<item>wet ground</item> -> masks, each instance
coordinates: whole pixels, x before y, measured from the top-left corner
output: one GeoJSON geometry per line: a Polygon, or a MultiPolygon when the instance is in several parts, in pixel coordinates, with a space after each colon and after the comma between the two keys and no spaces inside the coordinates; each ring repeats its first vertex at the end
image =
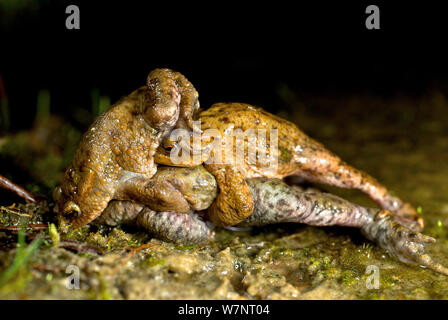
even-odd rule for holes
{"type": "MultiPolygon", "coordinates": [[[[2,190],[0,206],[0,298],[25,299],[343,299],[448,299],[448,278],[417,266],[405,265],[365,239],[357,230],[346,228],[320,228],[301,225],[285,224],[244,231],[218,230],[215,242],[206,245],[182,246],[162,242],[140,231],[131,229],[86,227],[72,231],[64,225],[59,225],[50,212],[52,204],[50,200],[36,207],[2,190]],[[75,271],[79,270],[79,289],[73,288],[75,271]],[[366,270],[378,270],[379,281],[376,289],[372,271],[366,270]],[[48,230],[49,223],[55,223],[58,228],[48,230]]],[[[370,173],[402,198],[418,207],[426,221],[425,233],[436,238],[438,242],[427,247],[429,251],[441,264],[448,265],[448,98],[436,90],[414,99],[403,94],[381,99],[371,95],[312,97],[298,97],[290,88],[280,88],[279,93],[289,107],[277,114],[292,119],[307,133],[323,143],[349,163],[370,173]]],[[[31,191],[50,199],[51,190],[58,182],[74,151],[81,132],[65,122],[51,116],[37,121],[32,130],[0,137],[1,172],[31,191]]],[[[360,192],[317,186],[363,205],[375,205],[360,192]]]]}

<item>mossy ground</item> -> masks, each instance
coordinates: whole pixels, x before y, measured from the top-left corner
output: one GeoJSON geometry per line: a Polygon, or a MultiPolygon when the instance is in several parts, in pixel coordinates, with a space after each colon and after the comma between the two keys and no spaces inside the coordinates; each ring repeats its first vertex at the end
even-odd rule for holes
{"type": "MultiPolygon", "coordinates": [[[[217,230],[216,241],[205,245],[181,246],[160,241],[141,231],[133,229],[86,227],[71,231],[51,214],[51,190],[58,182],[74,151],[81,132],[60,119],[49,116],[39,120],[31,130],[0,138],[0,154],[8,177],[47,199],[39,206],[28,204],[5,191],[1,193],[0,227],[10,227],[0,231],[0,298],[23,299],[176,299],[418,299],[448,299],[448,282],[446,277],[420,267],[405,265],[362,237],[358,231],[346,228],[319,228],[300,225],[276,225],[245,231],[217,230]],[[73,274],[66,269],[69,265],[79,267],[80,289],[66,289],[67,277],[73,274]],[[370,265],[379,269],[379,288],[369,289],[370,273],[365,272],[370,265]],[[31,226],[40,226],[55,223],[58,231],[32,230],[31,226]],[[20,225],[27,240],[17,247],[20,225]],[[30,246],[29,256],[23,255],[30,246]],[[7,281],[1,281],[9,273],[7,281]]],[[[425,233],[436,238],[438,243],[428,246],[429,252],[441,263],[448,265],[448,115],[448,99],[437,91],[416,99],[404,96],[382,99],[367,95],[307,98],[304,104],[290,92],[285,96],[286,104],[294,106],[278,114],[294,120],[306,132],[353,165],[372,174],[402,198],[419,207],[426,221],[425,233]],[[342,104],[344,112],[338,110],[342,104]]],[[[365,205],[374,204],[360,192],[319,186],[350,200],[365,205]]]]}

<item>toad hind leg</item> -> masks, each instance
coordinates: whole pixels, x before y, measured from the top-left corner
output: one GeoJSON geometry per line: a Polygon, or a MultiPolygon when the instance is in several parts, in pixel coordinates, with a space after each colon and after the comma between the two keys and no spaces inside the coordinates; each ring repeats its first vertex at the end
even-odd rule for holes
{"type": "Polygon", "coordinates": [[[276,223],[283,223],[294,222],[317,226],[330,226],[335,225],[362,228],[361,227],[371,222],[378,209],[362,207],[334,195],[329,194],[316,191],[307,191],[295,186],[289,186],[281,180],[276,179],[258,178],[253,178],[247,180],[255,204],[253,214],[236,226],[259,226],[276,223]]]}
{"type": "Polygon", "coordinates": [[[144,207],[144,205],[140,203],[132,201],[126,200],[111,200],[108,204],[104,210],[99,217],[94,220],[93,223],[100,225],[104,224],[110,226],[116,226],[122,224],[135,224],[137,216],[141,212],[144,207]]]}
{"type": "Polygon", "coordinates": [[[203,242],[212,239],[214,234],[212,230],[213,226],[209,223],[205,222],[200,215],[196,213],[188,214],[173,212],[157,212],[142,204],[137,202],[125,200],[116,200],[109,202],[107,207],[102,213],[93,223],[100,225],[105,224],[111,226],[115,226],[120,224],[129,225],[135,225],[146,230],[157,238],[165,241],[188,245],[203,242]]]}
{"type": "Polygon", "coordinates": [[[423,220],[411,205],[394,196],[381,184],[374,178],[366,173],[351,166],[344,162],[340,158],[324,148],[321,144],[308,137],[303,144],[301,149],[296,156],[296,163],[299,168],[297,175],[309,181],[331,185],[343,188],[352,188],[357,189],[365,193],[383,209],[390,210],[394,212],[404,220],[408,220],[406,225],[419,232],[423,229],[424,224],[423,220]]]}
{"type": "Polygon", "coordinates": [[[183,244],[194,244],[213,239],[214,234],[212,225],[204,221],[200,215],[196,213],[189,214],[185,214],[174,212],[156,212],[146,207],[138,214],[137,221],[137,225],[144,228],[159,239],[166,241],[183,244]]]}
{"type": "Polygon", "coordinates": [[[291,187],[280,180],[260,178],[247,179],[252,192],[255,205],[253,214],[237,225],[242,227],[249,226],[258,226],[275,223],[294,222],[317,226],[330,226],[334,225],[360,228],[362,233],[369,239],[376,242],[384,249],[404,262],[422,265],[441,273],[448,275],[448,269],[434,261],[424,250],[425,244],[436,241],[434,239],[418,232],[415,232],[400,224],[393,213],[389,211],[363,207],[333,195],[315,191],[305,192],[299,188],[291,187]]]}

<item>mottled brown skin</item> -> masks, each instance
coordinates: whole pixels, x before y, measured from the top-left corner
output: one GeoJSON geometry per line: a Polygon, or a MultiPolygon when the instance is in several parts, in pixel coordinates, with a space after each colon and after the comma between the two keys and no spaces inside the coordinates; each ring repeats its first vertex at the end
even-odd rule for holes
{"type": "MultiPolygon", "coordinates": [[[[143,205],[155,197],[162,198],[160,191],[174,186],[160,185],[153,181],[148,182],[158,169],[154,161],[154,154],[162,139],[177,125],[192,130],[191,121],[184,114],[192,114],[199,106],[197,92],[188,80],[181,74],[168,69],[156,69],[148,75],[146,86],[141,87],[119,101],[97,118],[84,135],[70,165],[65,173],[60,187],[55,188],[54,198],[57,203],[56,211],[69,216],[72,226],[78,227],[88,223],[98,217],[112,199],[140,201],[143,205]],[[182,120],[178,121],[181,114],[182,120]]],[[[180,197],[173,208],[180,212],[186,212],[190,209],[185,203],[184,197],[180,197]]]]}
{"type": "Polygon", "coordinates": [[[167,129],[166,122],[170,122],[168,126],[172,127],[174,120],[175,124],[175,128],[193,129],[193,116],[199,109],[198,93],[190,81],[180,73],[167,69],[155,69],[149,75],[147,81],[147,98],[153,106],[146,111],[146,119],[150,125],[156,128],[167,129]],[[178,116],[166,115],[167,106],[173,103],[174,97],[180,95],[180,100],[171,110],[177,110],[178,116]]]}
{"type": "Polygon", "coordinates": [[[157,190],[145,201],[147,205],[137,201],[125,201],[113,200],[95,221],[95,223],[106,224],[112,226],[134,220],[141,209],[146,206],[155,211],[166,212],[175,212],[183,214],[191,214],[197,211],[202,211],[207,209],[213,202],[217,194],[217,186],[216,181],[212,175],[201,166],[186,168],[159,166],[156,174],[146,182],[148,186],[157,186],[157,190]]]}
{"type": "MultiPolygon", "coordinates": [[[[444,274],[448,274],[448,269],[434,261],[426,252],[424,248],[425,244],[435,242],[433,238],[411,230],[399,223],[396,216],[391,211],[363,207],[333,195],[310,189],[305,190],[297,186],[289,186],[280,179],[252,178],[246,180],[253,198],[254,208],[253,214],[243,220],[237,227],[248,227],[279,223],[301,223],[317,226],[342,226],[360,228],[363,234],[403,262],[422,265],[444,274]]],[[[162,187],[158,194],[159,200],[156,195],[148,205],[133,201],[112,201],[94,223],[114,226],[121,224],[135,224],[162,240],[185,244],[190,244],[213,240],[213,226],[207,221],[206,216],[197,212],[208,208],[217,195],[217,184],[213,176],[202,165],[191,168],[183,168],[161,167],[151,180],[162,187]],[[173,209],[179,200],[179,192],[185,197],[185,203],[190,206],[190,214],[180,213],[173,209]],[[170,186],[176,186],[175,190],[170,186]]]]}
{"type": "Polygon", "coordinates": [[[375,179],[366,173],[349,165],[327,149],[323,145],[307,136],[293,123],[269,113],[260,108],[242,103],[218,103],[199,114],[202,132],[208,129],[218,129],[222,136],[232,135],[234,129],[240,129],[244,131],[251,129],[267,129],[266,141],[257,145],[259,151],[262,147],[269,155],[269,130],[278,129],[278,149],[273,149],[278,160],[278,167],[274,170],[270,169],[268,163],[261,163],[251,164],[246,155],[243,162],[230,165],[208,164],[207,160],[212,153],[203,152],[210,147],[210,139],[202,139],[202,156],[195,159],[192,155],[200,151],[194,150],[186,161],[179,163],[173,163],[170,157],[170,151],[175,143],[172,138],[167,137],[158,150],[156,156],[156,161],[162,164],[180,166],[195,166],[203,162],[208,170],[216,176],[220,192],[215,202],[209,210],[209,219],[218,225],[224,226],[237,224],[249,216],[253,210],[253,204],[248,186],[243,180],[256,177],[282,178],[292,175],[297,175],[309,181],[331,185],[344,188],[353,188],[358,189],[365,193],[377,203],[381,208],[395,212],[407,221],[408,226],[420,231],[423,227],[423,220],[411,205],[390,194],[388,190],[375,179]]]}

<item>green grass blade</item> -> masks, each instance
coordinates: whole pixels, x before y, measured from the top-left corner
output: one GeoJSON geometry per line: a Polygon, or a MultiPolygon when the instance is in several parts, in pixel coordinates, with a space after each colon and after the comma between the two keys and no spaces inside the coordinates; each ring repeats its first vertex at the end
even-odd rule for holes
{"type": "Polygon", "coordinates": [[[10,267],[3,272],[0,276],[0,287],[2,287],[11,279],[17,274],[21,267],[23,267],[42,244],[42,238],[38,238],[31,242],[25,249],[24,246],[25,237],[24,232],[20,231],[19,234],[18,248],[17,249],[15,258],[13,262],[10,267]]]}

